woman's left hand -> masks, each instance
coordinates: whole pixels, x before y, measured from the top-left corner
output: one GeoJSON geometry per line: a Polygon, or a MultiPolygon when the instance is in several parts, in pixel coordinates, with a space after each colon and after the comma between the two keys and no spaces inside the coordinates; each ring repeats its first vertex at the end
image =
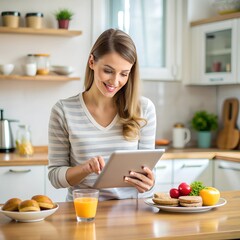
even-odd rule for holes
{"type": "Polygon", "coordinates": [[[148,191],[153,187],[154,183],[154,177],[153,173],[149,168],[145,167],[143,167],[143,171],[147,174],[144,175],[144,174],[131,171],[129,177],[125,177],[124,180],[128,183],[134,187],[138,190],[138,192],[142,193],[148,191]]]}

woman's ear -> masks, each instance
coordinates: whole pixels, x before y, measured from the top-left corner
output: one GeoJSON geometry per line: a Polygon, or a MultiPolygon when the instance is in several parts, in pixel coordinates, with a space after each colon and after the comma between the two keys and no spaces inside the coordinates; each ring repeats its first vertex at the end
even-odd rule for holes
{"type": "Polygon", "coordinates": [[[89,58],[89,62],[88,60],[89,66],[92,70],[93,69],[94,61],[94,57],[92,53],[89,58]]]}

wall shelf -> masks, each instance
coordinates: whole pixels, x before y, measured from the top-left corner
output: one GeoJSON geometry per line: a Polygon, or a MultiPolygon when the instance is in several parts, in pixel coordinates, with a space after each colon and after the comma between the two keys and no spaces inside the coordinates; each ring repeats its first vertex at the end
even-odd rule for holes
{"type": "Polygon", "coordinates": [[[194,21],[190,23],[191,26],[195,26],[209,23],[221,21],[230,19],[239,18],[240,18],[240,12],[235,12],[237,13],[226,14],[222,15],[218,15],[210,18],[194,21]]]}
{"type": "Polygon", "coordinates": [[[0,75],[0,80],[22,80],[39,81],[75,81],[80,80],[80,77],[72,77],[60,75],[41,75],[31,76],[13,75],[0,75]]]}
{"type": "Polygon", "coordinates": [[[63,29],[45,28],[38,29],[22,27],[16,28],[4,27],[0,27],[0,33],[13,34],[19,34],[38,35],[44,35],[61,36],[72,37],[81,35],[82,33],[82,31],[72,30],[63,29]]]}

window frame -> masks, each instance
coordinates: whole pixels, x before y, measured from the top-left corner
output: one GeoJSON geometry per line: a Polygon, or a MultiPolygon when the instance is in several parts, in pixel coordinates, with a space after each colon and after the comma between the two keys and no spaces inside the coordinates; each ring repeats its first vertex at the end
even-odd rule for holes
{"type": "MultiPolygon", "coordinates": [[[[167,0],[167,10],[166,29],[169,31],[166,31],[166,67],[160,68],[140,68],[140,75],[142,80],[155,81],[176,81],[181,80],[182,74],[182,40],[183,36],[182,32],[183,22],[183,0],[167,0]]],[[[108,18],[108,0],[92,0],[92,42],[94,42],[99,35],[106,29],[107,25],[106,23],[108,18]]]]}

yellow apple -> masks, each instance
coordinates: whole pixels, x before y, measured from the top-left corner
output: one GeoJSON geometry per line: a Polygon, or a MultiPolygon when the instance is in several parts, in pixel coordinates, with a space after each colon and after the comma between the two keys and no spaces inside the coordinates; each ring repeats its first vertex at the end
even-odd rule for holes
{"type": "Polygon", "coordinates": [[[207,187],[205,188],[201,190],[200,190],[199,194],[202,198],[203,202],[203,206],[211,206],[217,204],[220,198],[220,194],[219,190],[213,187],[207,187]]]}

